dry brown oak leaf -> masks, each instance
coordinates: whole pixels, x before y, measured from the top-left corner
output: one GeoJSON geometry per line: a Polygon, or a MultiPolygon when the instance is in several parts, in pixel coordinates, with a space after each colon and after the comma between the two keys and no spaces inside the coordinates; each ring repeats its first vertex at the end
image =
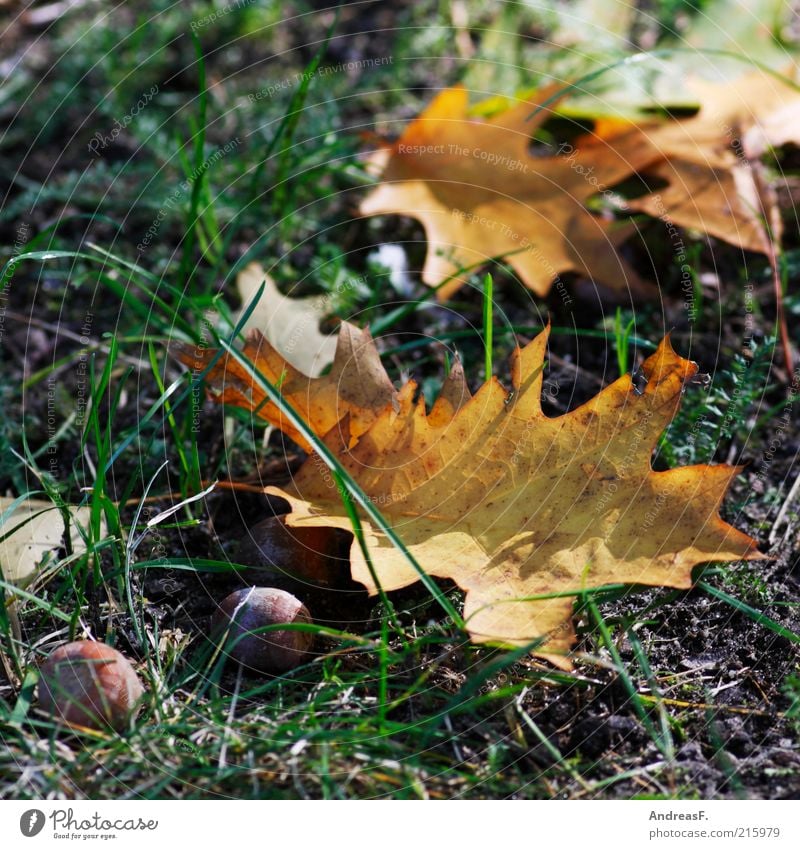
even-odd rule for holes
{"type": "MultiPolygon", "coordinates": [[[[800,90],[789,74],[783,76],[756,70],[724,82],[715,82],[694,77],[687,80],[687,87],[698,103],[698,112],[690,117],[645,125],[650,141],[663,157],[691,162],[710,167],[728,167],[737,150],[741,157],[746,137],[751,134],[760,136],[761,144],[754,144],[754,151],[758,156],[769,145],[781,145],[798,138],[800,134],[800,90]]],[[[611,121],[612,130],[618,131],[618,126],[611,121]]]]}
{"type": "MultiPolygon", "coordinates": [[[[384,369],[370,333],[343,321],[338,337],[334,361],[328,374],[318,378],[310,378],[290,364],[266,339],[259,330],[250,330],[242,353],[268,381],[279,386],[284,397],[318,436],[325,435],[346,416],[353,439],[364,432],[387,405],[396,405],[396,391],[384,369]]],[[[206,385],[210,395],[218,402],[246,409],[280,429],[306,450],[312,450],[305,439],[268,398],[265,392],[247,369],[233,357],[224,354],[211,368],[206,377],[206,385]]],[[[205,370],[219,350],[175,342],[170,348],[172,354],[197,374],[205,370]]]]}
{"type": "MultiPolygon", "coordinates": [[[[555,419],[543,415],[540,402],[548,329],[513,355],[511,393],[495,377],[470,398],[461,373],[449,378],[443,393],[428,416],[413,380],[400,389],[397,409],[389,403],[354,443],[346,420],[328,433],[325,442],[380,510],[423,569],[431,575],[454,580],[466,593],[464,615],[469,633],[476,642],[521,646],[542,637],[536,652],[569,669],[567,653],[575,639],[571,619],[573,596],[534,598],[619,583],[689,588],[693,566],[705,561],[760,558],[755,541],[722,520],[717,510],[738,467],[699,465],[655,473],[650,458],[659,436],[677,411],[685,382],[697,372],[697,365],[676,355],[667,338],[642,366],[647,383],[641,395],[626,375],[579,408],[555,419]]],[[[310,457],[285,489],[270,487],[267,491],[290,499],[289,525],[352,528],[326,466],[310,457]]],[[[395,590],[419,580],[416,571],[382,533],[363,518],[366,543],[383,589],[395,590]]],[[[374,593],[376,588],[359,545],[354,542],[350,553],[352,576],[374,593]]]]}
{"type": "MultiPolygon", "coordinates": [[[[645,125],[640,128],[658,162],[644,171],[645,181],[653,177],[667,182],[668,186],[629,202],[630,209],[667,219],[676,225],[699,230],[741,248],[768,253],[771,249],[764,221],[769,221],[772,237],[779,240],[782,227],[773,193],[763,191],[767,181],[759,159],[769,148],[800,142],[800,93],[796,86],[769,73],[757,71],[723,83],[692,79],[687,85],[699,103],[698,113],[689,118],[645,125]]],[[[610,122],[608,135],[600,125],[596,131],[612,143],[619,133],[618,123],[610,122]]]]}
{"type": "MultiPolygon", "coordinates": [[[[468,117],[468,93],[461,87],[445,90],[405,130],[398,142],[375,152],[371,164],[382,180],[359,207],[363,215],[391,213],[413,216],[423,223],[429,243],[422,279],[431,286],[439,285],[460,267],[476,265],[494,256],[504,256],[528,287],[543,296],[561,272],[576,271],[612,286],[626,286],[641,294],[652,294],[616,251],[633,230],[592,214],[584,205],[591,196],[610,189],[633,173],[665,186],[628,202],[629,210],[660,218],[665,224],[696,229],[744,249],[767,253],[773,251],[764,221],[768,221],[772,238],[780,240],[781,226],[774,194],[768,187],[758,159],[770,147],[800,141],[800,94],[794,85],[760,70],[721,84],[693,78],[687,85],[700,103],[697,114],[689,118],[639,124],[616,120],[600,120],[594,133],[582,136],[558,155],[533,157],[528,151],[529,137],[551,114],[546,107],[531,117],[534,107],[546,101],[559,87],[546,87],[533,98],[485,121],[468,117]]],[[[464,273],[445,283],[438,297],[446,298],[465,283],[464,273]]]]}
{"type": "Polygon", "coordinates": [[[377,150],[369,165],[382,179],[360,205],[361,215],[398,214],[417,218],[424,226],[428,246],[422,278],[433,287],[454,275],[436,294],[443,300],[463,285],[469,273],[456,274],[459,268],[474,266],[502,256],[531,290],[543,297],[561,273],[574,271],[614,287],[648,291],[636,273],[619,255],[616,248],[633,230],[588,211],[586,200],[625,179],[641,167],[653,163],[653,147],[630,124],[614,132],[610,138],[583,136],[578,160],[561,155],[533,156],[529,151],[530,136],[552,113],[548,107],[532,114],[558,87],[542,88],[536,96],[486,120],[468,117],[468,92],[461,86],[443,90],[404,131],[397,142],[377,150]]]}

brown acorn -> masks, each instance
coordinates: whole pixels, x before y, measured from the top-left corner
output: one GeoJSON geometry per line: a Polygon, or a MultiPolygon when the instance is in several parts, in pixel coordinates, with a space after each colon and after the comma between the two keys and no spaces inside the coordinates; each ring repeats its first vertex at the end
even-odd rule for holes
{"type": "Polygon", "coordinates": [[[249,528],[246,535],[240,542],[236,555],[236,561],[258,571],[258,581],[293,592],[301,591],[309,586],[327,587],[340,585],[345,574],[349,574],[349,569],[345,560],[337,562],[341,546],[341,536],[333,529],[321,527],[288,527],[283,516],[270,516],[249,528]]]}
{"type": "Polygon", "coordinates": [[[104,730],[111,728],[121,731],[138,710],[144,690],[138,677],[130,663],[122,654],[106,644],[88,640],[79,640],[61,646],[53,651],[40,668],[39,694],[39,706],[53,718],[72,725],[104,730]]]}
{"type": "Polygon", "coordinates": [[[222,601],[212,620],[212,630],[217,637],[227,633],[226,650],[230,656],[247,667],[260,672],[279,674],[290,670],[309,659],[313,633],[297,630],[277,630],[259,633],[252,632],[269,625],[313,622],[308,609],[296,598],[288,592],[275,588],[253,587],[234,591],[222,601]]]}

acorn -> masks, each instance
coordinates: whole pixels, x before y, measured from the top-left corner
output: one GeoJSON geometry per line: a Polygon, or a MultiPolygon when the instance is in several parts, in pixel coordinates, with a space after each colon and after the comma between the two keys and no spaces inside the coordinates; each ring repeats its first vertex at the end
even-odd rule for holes
{"type": "Polygon", "coordinates": [[[234,591],[222,601],[212,620],[212,632],[219,637],[227,633],[226,648],[229,656],[254,670],[265,673],[278,674],[289,671],[308,659],[313,641],[313,633],[297,630],[279,630],[257,633],[252,632],[269,625],[300,623],[311,624],[313,620],[308,610],[296,597],[279,588],[252,587],[234,591]]]}
{"type": "Polygon", "coordinates": [[[104,730],[111,728],[122,731],[138,711],[144,690],[140,681],[130,662],[118,651],[103,643],[87,640],[79,640],[61,646],[54,650],[41,666],[38,695],[40,708],[52,717],[69,725],[104,730]]]}
{"type": "MultiPolygon", "coordinates": [[[[321,587],[337,587],[349,578],[349,564],[346,557],[339,557],[342,550],[342,535],[332,528],[308,526],[304,527],[288,527],[284,516],[271,516],[250,527],[238,547],[235,558],[237,562],[258,571],[258,581],[292,592],[302,591],[310,586],[321,587]]],[[[345,536],[345,549],[348,542],[345,536]]]]}
{"type": "Polygon", "coordinates": [[[368,617],[371,604],[368,594],[363,585],[352,580],[350,563],[351,533],[337,528],[309,526],[289,527],[285,515],[271,515],[246,529],[233,558],[235,562],[248,567],[245,580],[251,583],[278,588],[302,598],[314,610],[315,620],[335,628],[346,629],[368,617]]]}

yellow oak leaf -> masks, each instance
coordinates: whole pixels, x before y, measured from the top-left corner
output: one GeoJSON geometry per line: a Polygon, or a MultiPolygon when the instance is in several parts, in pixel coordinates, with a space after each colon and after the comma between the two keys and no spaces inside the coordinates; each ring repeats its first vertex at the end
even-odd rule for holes
{"type": "MultiPolygon", "coordinates": [[[[542,374],[549,328],[512,357],[512,391],[507,391],[495,377],[470,398],[461,373],[452,376],[430,414],[411,380],[354,440],[346,419],[326,434],[325,443],[377,507],[423,569],[431,575],[454,580],[466,593],[464,619],[474,641],[521,646],[540,638],[536,652],[567,668],[575,636],[570,617],[575,593],[617,582],[688,589],[693,567],[707,561],[760,558],[755,541],[722,520],[717,510],[738,467],[702,465],[655,472],[650,459],[659,437],[677,411],[686,381],[697,373],[697,365],[676,355],[667,337],[643,365],[644,389],[623,376],[579,408],[557,418],[546,417],[541,408],[542,374]]],[[[285,519],[290,527],[352,528],[334,484],[324,465],[310,457],[286,488],[269,487],[267,491],[288,499],[293,510],[285,519]]],[[[415,569],[379,530],[363,518],[367,547],[383,589],[395,590],[419,580],[415,569]]],[[[354,542],[350,553],[352,576],[374,593],[377,589],[358,543],[354,542]]]]}
{"type": "MultiPolygon", "coordinates": [[[[63,515],[53,502],[29,498],[16,503],[16,499],[0,496],[0,577],[14,584],[26,587],[39,573],[39,567],[48,554],[54,556],[63,544],[65,528],[63,515]]],[[[73,527],[70,536],[73,554],[86,551],[86,544],[76,529],[77,524],[85,530],[90,526],[91,508],[71,506],[67,507],[73,527]]],[[[106,522],[101,519],[101,533],[106,534],[106,522]]]]}
{"type": "Polygon", "coordinates": [[[754,71],[724,82],[714,82],[696,77],[687,80],[687,87],[698,104],[697,113],[690,117],[645,125],[649,141],[655,146],[662,157],[694,163],[712,168],[729,167],[734,156],[745,157],[744,138],[749,132],[766,134],[755,153],[763,153],[766,147],[765,141],[773,145],[784,144],[800,136],[800,90],[789,74],[785,79],[765,71],[754,71]]]}
{"type": "MultiPolygon", "coordinates": [[[[323,436],[347,416],[353,439],[367,429],[381,410],[395,402],[396,392],[382,365],[369,330],[363,330],[343,321],[338,335],[335,357],[329,373],[320,377],[310,377],[296,368],[256,328],[249,331],[243,353],[266,379],[279,386],[284,396],[318,436],[323,436]]],[[[226,354],[218,358],[206,375],[206,385],[210,394],[217,402],[231,405],[255,412],[257,416],[280,429],[304,448],[311,449],[305,439],[268,399],[266,394],[249,370],[233,357],[226,354]]],[[[171,353],[196,373],[204,371],[219,352],[206,346],[175,343],[171,346],[171,353]]]]}
{"type": "Polygon", "coordinates": [[[599,119],[594,130],[539,156],[530,152],[530,137],[552,114],[551,105],[534,113],[559,87],[546,87],[527,100],[484,119],[471,117],[465,88],[445,89],[404,131],[396,143],[382,147],[371,157],[370,166],[381,180],[360,205],[362,215],[397,214],[414,217],[423,224],[429,245],[421,279],[432,287],[440,285],[439,298],[448,298],[468,277],[457,269],[478,266],[494,257],[503,257],[536,295],[545,295],[563,272],[577,272],[612,287],[652,296],[654,288],[643,283],[617,251],[635,229],[594,213],[586,206],[595,195],[606,195],[627,178],[637,174],[647,182],[667,184],[628,202],[628,208],[679,226],[697,229],[741,248],[770,253],[772,239],[780,239],[781,225],[773,195],[768,189],[758,159],[769,147],[800,141],[800,93],[794,85],[759,71],[722,84],[690,79],[688,86],[700,105],[694,117],[635,123],[628,120],[599,119]]]}
{"type": "Polygon", "coordinates": [[[254,329],[260,330],[272,346],[295,367],[306,375],[317,377],[334,359],[337,343],[336,336],[319,332],[319,322],[330,309],[330,297],[326,295],[297,298],[284,296],[278,289],[276,284],[259,263],[251,262],[238,274],[236,284],[241,297],[244,310],[254,298],[262,284],[265,288],[260,299],[251,313],[242,330],[248,331],[254,329]]]}
{"type": "Polygon", "coordinates": [[[771,238],[780,239],[782,226],[773,195],[765,192],[766,182],[759,159],[769,148],[800,142],[800,92],[791,82],[762,71],[754,71],[722,84],[692,78],[687,85],[698,101],[699,109],[693,117],[642,126],[642,132],[653,149],[656,163],[644,171],[644,178],[655,177],[668,183],[667,187],[629,202],[630,209],[659,217],[667,216],[674,224],[699,230],[741,248],[761,252],[770,252],[770,238],[764,225],[768,222],[771,238]]]}
{"type": "Polygon", "coordinates": [[[544,296],[561,273],[575,271],[616,288],[642,291],[646,286],[615,249],[632,231],[592,212],[585,206],[590,197],[606,191],[654,159],[653,149],[630,124],[617,124],[618,132],[610,138],[585,136],[577,160],[571,151],[553,149],[548,155],[536,156],[529,151],[531,133],[552,114],[548,107],[532,114],[558,87],[544,88],[531,98],[485,120],[468,116],[468,91],[459,86],[445,90],[405,129],[398,141],[375,152],[370,166],[381,175],[380,182],[359,206],[362,215],[399,214],[417,218],[425,228],[428,245],[422,280],[433,287],[455,274],[437,293],[443,300],[464,284],[467,274],[457,274],[458,269],[483,263],[494,257],[503,257],[533,292],[544,296]]]}

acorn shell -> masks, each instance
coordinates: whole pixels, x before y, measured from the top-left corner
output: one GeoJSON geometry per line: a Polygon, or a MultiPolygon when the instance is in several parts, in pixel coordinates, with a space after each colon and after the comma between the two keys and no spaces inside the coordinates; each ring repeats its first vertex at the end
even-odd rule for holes
{"type": "Polygon", "coordinates": [[[252,587],[235,591],[223,600],[213,618],[212,629],[217,638],[227,633],[225,649],[230,656],[247,667],[260,672],[279,674],[290,670],[309,659],[313,638],[313,633],[296,630],[278,630],[260,633],[250,632],[269,625],[300,623],[311,624],[313,620],[308,610],[296,597],[285,591],[275,588],[252,587]]]}
{"type": "Polygon", "coordinates": [[[271,516],[250,527],[237,548],[236,561],[255,570],[254,575],[259,582],[292,592],[302,591],[306,588],[335,586],[341,584],[343,571],[350,573],[347,561],[340,562],[338,557],[341,547],[341,539],[333,529],[321,527],[287,527],[284,516],[271,516]]]}
{"type": "Polygon", "coordinates": [[[104,643],[87,640],[80,640],[60,646],[51,653],[40,668],[39,693],[39,706],[53,718],[70,725],[106,730],[110,728],[122,730],[138,710],[144,689],[132,665],[121,653],[104,643]]]}

